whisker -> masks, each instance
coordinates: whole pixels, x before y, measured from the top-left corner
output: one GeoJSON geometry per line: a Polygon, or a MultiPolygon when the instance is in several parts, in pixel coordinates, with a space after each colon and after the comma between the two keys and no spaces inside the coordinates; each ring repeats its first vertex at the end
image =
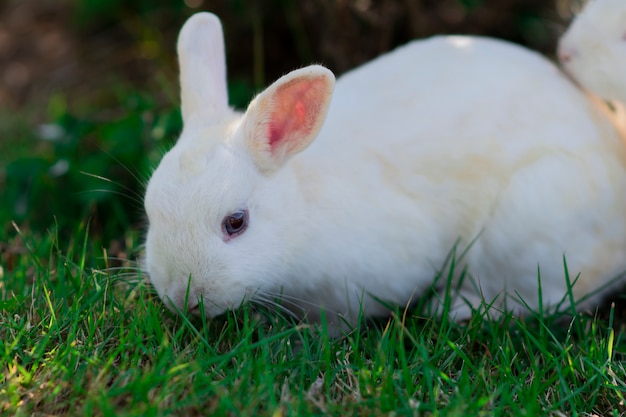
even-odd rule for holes
{"type": "Polygon", "coordinates": [[[113,273],[131,273],[129,272],[138,273],[143,271],[139,268],[119,266],[121,267],[110,267],[99,270],[99,271],[113,273]]]}
{"type": "Polygon", "coordinates": [[[296,297],[284,296],[284,294],[274,293],[269,291],[265,291],[262,295],[263,299],[266,300],[274,305],[279,305],[284,308],[289,309],[289,311],[293,312],[292,308],[288,307],[288,305],[296,308],[296,310],[303,311],[302,304],[308,304],[314,307],[319,308],[320,306],[314,303],[304,302],[306,300],[301,300],[296,297]]]}
{"type": "Polygon", "coordinates": [[[117,283],[129,283],[134,284],[144,281],[136,274],[130,274],[126,276],[122,275],[114,274],[112,275],[106,275],[106,280],[107,278],[110,282],[117,283]]]}
{"type": "Polygon", "coordinates": [[[80,191],[76,193],[78,194],[99,193],[107,193],[121,196],[127,198],[132,202],[138,205],[136,208],[143,209],[143,198],[136,195],[129,195],[121,191],[106,189],[93,189],[91,190],[80,191]]]}
{"type": "MultiPolygon", "coordinates": [[[[125,190],[138,199],[143,200],[143,196],[138,192],[134,189],[121,183],[100,175],[84,171],[80,171],[81,174],[115,185],[116,185],[125,190]]],[[[136,181],[140,181],[135,175],[131,173],[136,181]]],[[[123,168],[127,169],[127,168],[122,165],[123,168]]]]}
{"type": "Polygon", "coordinates": [[[260,294],[250,301],[253,306],[256,305],[254,304],[268,308],[272,308],[272,312],[280,315],[284,314],[293,319],[298,320],[300,319],[300,316],[290,309],[283,305],[269,298],[266,298],[260,294]]]}
{"type": "Polygon", "coordinates": [[[104,257],[100,257],[97,259],[102,260],[108,260],[122,262],[128,263],[132,265],[141,266],[141,262],[135,260],[131,258],[117,257],[111,256],[108,256],[104,257]]]}
{"type": "Polygon", "coordinates": [[[103,268],[95,268],[96,270],[109,272],[112,273],[120,272],[131,271],[138,273],[145,273],[145,270],[138,265],[133,265],[131,264],[127,265],[121,264],[107,265],[103,268]]]}
{"type": "Polygon", "coordinates": [[[94,270],[100,273],[108,275],[114,278],[119,278],[128,281],[134,280],[138,282],[143,281],[149,281],[147,273],[138,265],[131,265],[111,266],[101,269],[94,270]]]}
{"type": "Polygon", "coordinates": [[[293,305],[304,304],[316,307],[321,307],[321,305],[299,297],[294,296],[279,292],[266,291],[265,293],[268,295],[289,303],[293,305]]]}
{"type": "Polygon", "coordinates": [[[143,266],[142,262],[136,259],[132,256],[127,257],[121,256],[109,256],[108,253],[105,253],[105,256],[101,256],[96,259],[106,262],[115,262],[122,263],[130,267],[130,266],[138,268],[143,266]]]}
{"type": "Polygon", "coordinates": [[[123,163],[115,156],[109,152],[103,149],[100,150],[107,155],[116,162],[128,173],[132,176],[134,180],[138,183],[145,189],[147,185],[148,179],[146,178],[142,178],[135,172],[128,167],[123,163]]]}
{"type": "Polygon", "coordinates": [[[329,313],[337,315],[342,315],[338,312],[330,309],[329,308],[318,303],[315,303],[305,299],[290,295],[278,292],[265,291],[266,294],[273,297],[278,298],[281,302],[290,304],[299,308],[302,309],[304,305],[316,308],[317,309],[324,310],[329,313]]]}
{"type": "Polygon", "coordinates": [[[114,281],[130,284],[149,283],[149,280],[147,280],[147,277],[134,274],[124,275],[116,274],[111,277],[114,281]]]}
{"type": "Polygon", "coordinates": [[[115,277],[113,277],[118,279],[118,281],[122,281],[128,283],[134,283],[143,282],[144,280],[136,275],[123,276],[121,275],[115,275],[115,277]]]}

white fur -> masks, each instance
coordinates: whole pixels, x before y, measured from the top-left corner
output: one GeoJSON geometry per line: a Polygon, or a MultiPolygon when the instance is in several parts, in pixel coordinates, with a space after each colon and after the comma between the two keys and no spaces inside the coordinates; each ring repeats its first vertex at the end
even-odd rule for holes
{"type": "Polygon", "coordinates": [[[559,45],[559,59],[564,68],[587,90],[606,100],[618,100],[626,104],[626,0],[591,0],[574,20],[560,40],[559,45]]]}
{"type": "MultiPolygon", "coordinates": [[[[164,158],[150,180],[144,201],[150,224],[145,248],[148,274],[162,298],[182,309],[189,284],[188,306],[194,307],[201,296],[207,316],[214,316],[262,293],[283,294],[286,308],[302,307],[310,320],[318,320],[322,306],[333,325],[341,325],[339,316],[353,324],[361,307],[368,316],[386,314],[386,309],[372,297],[403,306],[424,293],[458,240],[457,255],[475,240],[456,271],[465,266],[470,273],[451,303],[457,318],[465,318],[482,300],[523,312],[520,296],[532,309],[538,306],[537,272],[540,267],[544,306],[553,307],[565,296],[564,254],[573,280],[580,273],[573,292],[577,298],[597,289],[626,269],[626,153],[620,136],[606,114],[543,57],[510,43],[479,37],[437,37],[408,44],[345,75],[337,82],[325,122],[323,108],[310,139],[267,169],[252,141],[249,127],[259,124],[259,104],[293,80],[321,79],[323,88],[313,97],[327,107],[332,91],[332,77],[319,66],[308,67],[278,80],[253,102],[245,115],[229,111],[210,123],[189,117],[184,87],[182,96],[185,128],[178,142],[164,158]],[[244,234],[227,240],[220,222],[230,211],[248,208],[251,222],[244,234]]],[[[202,65],[182,71],[183,84],[207,93],[208,105],[214,104],[211,87],[224,88],[220,70],[218,79],[208,79],[202,65]]],[[[218,35],[178,47],[182,62],[220,47],[203,44],[222,41],[218,35]]],[[[193,16],[182,31],[219,32],[218,19],[201,14],[193,16]]]]}

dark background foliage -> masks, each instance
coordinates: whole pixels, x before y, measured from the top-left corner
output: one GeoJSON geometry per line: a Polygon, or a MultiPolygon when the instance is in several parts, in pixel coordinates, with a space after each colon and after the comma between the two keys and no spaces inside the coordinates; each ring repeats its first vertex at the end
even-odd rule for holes
{"type": "Polygon", "coordinates": [[[56,223],[62,233],[79,220],[90,218],[92,231],[102,235],[106,241],[119,238],[130,228],[141,227],[143,184],[162,153],[175,139],[180,130],[175,43],[179,28],[187,17],[199,10],[211,10],[221,17],[225,30],[231,104],[243,108],[254,92],[289,70],[313,62],[322,63],[339,74],[412,39],[447,33],[477,34],[507,39],[552,56],[557,39],[580,2],[572,0],[185,0],[4,0],[0,5],[0,240],[12,230],[11,221],[23,228],[43,232],[56,223]]]}

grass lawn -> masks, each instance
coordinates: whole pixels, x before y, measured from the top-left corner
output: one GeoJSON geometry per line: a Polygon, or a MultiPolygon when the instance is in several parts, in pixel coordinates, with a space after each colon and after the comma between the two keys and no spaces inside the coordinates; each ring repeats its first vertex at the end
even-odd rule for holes
{"type": "MultiPolygon", "coordinates": [[[[390,320],[377,323],[340,339],[328,339],[324,330],[247,308],[210,322],[188,319],[168,312],[153,292],[133,271],[104,270],[113,264],[97,239],[89,236],[87,224],[77,223],[72,238],[59,241],[54,230],[40,236],[14,229],[7,234],[0,275],[0,415],[35,416],[159,416],[170,415],[295,416],[336,415],[399,416],[403,415],[488,416],[612,416],[625,415],[626,372],[623,362],[626,345],[623,332],[610,312],[601,319],[588,316],[511,319],[494,324],[477,317],[468,323],[454,324],[445,319],[419,318],[416,312],[397,311],[390,320]]],[[[138,232],[127,232],[127,246],[138,247],[138,232]]]]}

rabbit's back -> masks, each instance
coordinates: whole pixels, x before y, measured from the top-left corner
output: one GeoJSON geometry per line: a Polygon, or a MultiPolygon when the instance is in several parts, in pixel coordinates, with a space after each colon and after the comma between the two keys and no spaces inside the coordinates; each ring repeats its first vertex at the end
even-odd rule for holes
{"type": "Polygon", "coordinates": [[[572,150],[583,144],[597,141],[598,124],[605,123],[603,115],[595,116],[598,111],[558,68],[541,55],[507,42],[487,38],[467,37],[435,37],[430,39],[411,43],[342,76],[338,81],[327,120],[318,140],[312,145],[317,147],[336,146],[345,143],[352,147],[352,140],[378,148],[383,146],[419,146],[426,149],[434,147],[445,148],[446,153],[456,149],[464,154],[471,148],[479,152],[485,147],[491,151],[500,144],[504,144],[502,151],[515,157],[524,149],[535,145],[550,146],[572,150]],[[529,136],[525,133],[535,130],[542,134],[529,136]],[[516,140],[518,134],[524,139],[516,140]]]}
{"type": "MultiPolygon", "coordinates": [[[[333,166],[328,172],[347,171],[346,180],[351,181],[350,172],[357,170],[365,177],[371,174],[370,185],[381,177],[422,201],[425,189],[433,188],[432,198],[465,200],[464,194],[483,200],[493,200],[517,172],[545,158],[566,158],[581,169],[587,170],[587,178],[609,187],[626,184],[626,149],[617,130],[599,103],[590,100],[547,59],[538,54],[513,44],[488,38],[436,37],[411,43],[342,76],[338,81],[326,122],[318,138],[300,158],[303,162],[319,166],[333,166]]],[[[558,173],[550,173],[549,178],[561,179],[558,173]]]]}

